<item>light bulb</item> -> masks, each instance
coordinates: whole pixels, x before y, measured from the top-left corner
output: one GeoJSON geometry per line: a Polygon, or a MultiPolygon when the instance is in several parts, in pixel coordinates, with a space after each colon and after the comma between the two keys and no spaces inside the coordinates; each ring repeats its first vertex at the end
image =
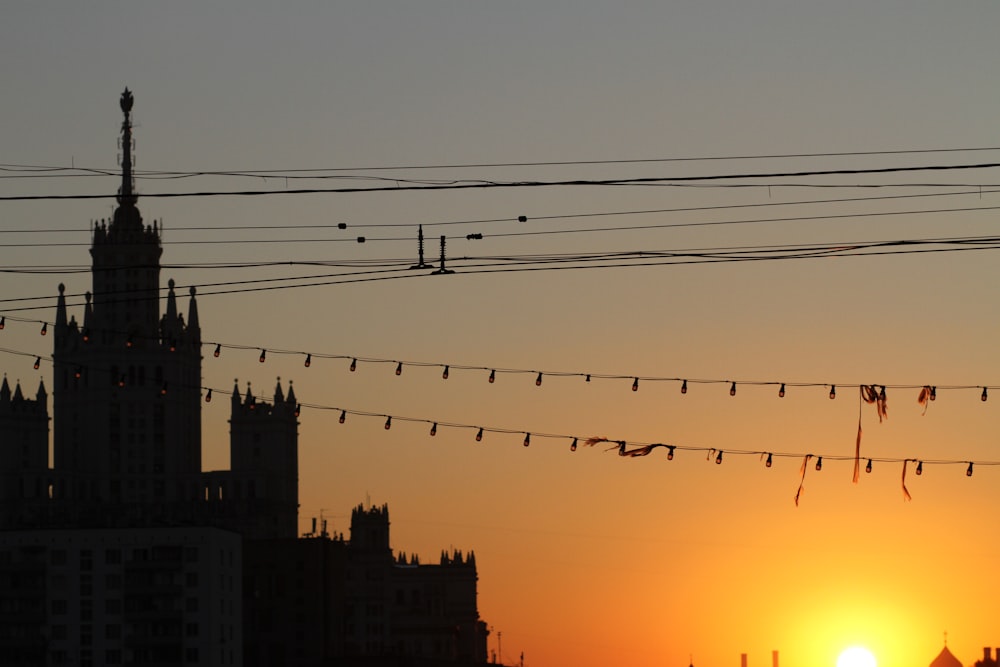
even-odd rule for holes
{"type": "Polygon", "coordinates": [[[36,357],[36,359],[33,366],[35,370],[39,369],[40,365],[40,357],[36,357]]]}
{"type": "Polygon", "coordinates": [[[675,446],[672,445],[668,445],[667,459],[669,460],[673,460],[674,456],[675,446]]]}
{"type": "Polygon", "coordinates": [[[47,323],[43,323],[43,324],[40,331],[40,335],[45,336],[47,333],[47,323]]]}
{"type": "Polygon", "coordinates": [[[530,444],[530,433],[526,433],[525,438],[523,442],[523,447],[528,447],[530,444]]]}
{"type": "Polygon", "coordinates": [[[401,362],[399,362],[395,370],[395,373],[398,377],[402,372],[403,366],[401,362]]]}
{"type": "Polygon", "coordinates": [[[815,466],[815,470],[820,471],[822,468],[822,456],[818,457],[815,466]]]}
{"type": "Polygon", "coordinates": [[[75,370],[75,371],[74,375],[76,379],[80,379],[82,375],[82,368],[81,366],[77,366],[75,370]]]}
{"type": "Polygon", "coordinates": [[[266,358],[266,349],[262,349],[261,353],[259,357],[259,361],[260,363],[264,363],[266,358]]]}
{"type": "Polygon", "coordinates": [[[437,422],[434,422],[429,432],[430,436],[435,436],[437,431],[437,422]]]}
{"type": "Polygon", "coordinates": [[[922,461],[918,461],[918,464],[915,471],[916,475],[922,475],[922,461]]]}
{"type": "Polygon", "coordinates": [[[872,472],[872,461],[873,460],[869,459],[865,469],[867,474],[872,472]]]}
{"type": "Polygon", "coordinates": [[[786,387],[785,383],[782,383],[779,389],[779,390],[778,394],[779,398],[783,398],[785,395],[786,391],[786,387]]]}
{"type": "Polygon", "coordinates": [[[973,473],[973,463],[971,462],[970,461],[968,467],[966,471],[966,476],[970,476],[971,477],[973,473]]]}
{"type": "Polygon", "coordinates": [[[929,400],[934,401],[936,400],[936,386],[932,386],[930,392],[929,400]]]}
{"type": "Polygon", "coordinates": [[[213,356],[217,358],[220,356],[221,352],[221,344],[217,344],[213,354],[213,356]]]}
{"type": "Polygon", "coordinates": [[[295,417],[299,417],[301,412],[301,404],[296,404],[296,407],[294,411],[294,415],[295,417]]]}
{"type": "Polygon", "coordinates": [[[680,392],[683,394],[686,394],[688,390],[688,384],[686,379],[684,380],[683,380],[680,392]]]}
{"type": "Polygon", "coordinates": [[[988,396],[987,389],[984,385],[983,390],[981,396],[981,401],[985,402],[986,401],[988,400],[988,396]]]}
{"type": "Polygon", "coordinates": [[[389,430],[391,427],[391,416],[387,416],[387,418],[384,427],[385,430],[389,430]]]}
{"type": "Polygon", "coordinates": [[[83,342],[89,342],[90,338],[90,333],[88,328],[84,328],[82,332],[82,338],[83,342]]]}
{"type": "Polygon", "coordinates": [[[442,379],[443,379],[447,380],[449,376],[449,366],[446,365],[442,373],[442,379]]]}
{"type": "Polygon", "coordinates": [[[3,330],[5,327],[5,316],[0,316],[0,330],[3,330]]]}
{"type": "Polygon", "coordinates": [[[732,382],[730,390],[730,396],[735,396],[736,392],[736,383],[732,382]]]}
{"type": "MultiPolygon", "coordinates": [[[[161,395],[166,395],[168,390],[168,383],[164,382],[161,388],[161,395]]],[[[120,386],[124,386],[124,377],[123,375],[120,381],[120,386]]]]}
{"type": "Polygon", "coordinates": [[[635,392],[638,390],[638,379],[637,376],[634,380],[632,387],[632,391],[635,392]]]}
{"type": "Polygon", "coordinates": [[[307,356],[304,362],[304,367],[308,368],[309,367],[311,366],[311,354],[307,354],[307,356]]]}
{"type": "Polygon", "coordinates": [[[118,385],[120,388],[125,386],[125,376],[121,375],[118,381],[118,385]]]}
{"type": "Polygon", "coordinates": [[[832,400],[836,398],[836,389],[835,385],[831,385],[831,388],[829,394],[829,398],[832,400]]]}
{"type": "Polygon", "coordinates": [[[772,467],[773,461],[773,457],[772,453],[768,453],[767,460],[766,458],[765,466],[769,468],[772,467]]]}
{"type": "Polygon", "coordinates": [[[586,374],[585,381],[588,383],[592,382],[591,381],[591,374],[586,374]]]}
{"type": "MultiPolygon", "coordinates": [[[[176,341],[175,339],[171,339],[169,345],[169,351],[171,352],[175,352],[176,350],[176,341]]],[[[262,355],[263,357],[263,352],[262,355]]]]}
{"type": "Polygon", "coordinates": [[[570,451],[574,453],[577,449],[578,443],[578,438],[573,438],[573,440],[570,446],[570,451]]]}
{"type": "Polygon", "coordinates": [[[535,386],[540,386],[542,383],[542,374],[540,371],[537,376],[535,384],[537,385],[535,386]]]}
{"type": "Polygon", "coordinates": [[[205,401],[206,403],[211,402],[212,398],[212,390],[210,387],[207,392],[205,397],[205,401]]]}
{"type": "Polygon", "coordinates": [[[356,371],[357,364],[357,360],[353,358],[350,366],[349,369],[352,372],[356,371]]]}
{"type": "Polygon", "coordinates": [[[723,454],[723,450],[719,450],[717,456],[715,460],[715,462],[717,465],[722,463],[723,454]]]}
{"type": "Polygon", "coordinates": [[[134,344],[134,340],[132,336],[131,335],[127,337],[126,343],[126,347],[128,348],[132,348],[134,344]]]}
{"type": "Polygon", "coordinates": [[[495,382],[495,370],[491,370],[488,380],[491,384],[495,382]]]}
{"type": "Polygon", "coordinates": [[[249,407],[251,410],[255,410],[256,406],[256,397],[251,397],[249,407]]]}
{"type": "Polygon", "coordinates": [[[340,424],[344,424],[346,420],[346,410],[342,410],[341,414],[339,418],[339,422],[340,424]]]}
{"type": "Polygon", "coordinates": [[[479,428],[475,438],[477,442],[481,442],[483,438],[484,430],[483,428],[479,428]]]}

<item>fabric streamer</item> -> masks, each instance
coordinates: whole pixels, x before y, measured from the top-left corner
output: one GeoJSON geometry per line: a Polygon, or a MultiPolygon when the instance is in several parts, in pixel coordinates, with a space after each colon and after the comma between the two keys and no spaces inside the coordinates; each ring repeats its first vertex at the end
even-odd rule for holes
{"type": "Polygon", "coordinates": [[[804,479],[807,469],[807,465],[813,454],[807,454],[804,458],[800,470],[801,475],[799,487],[795,495],[795,505],[798,506],[800,497],[804,488],[804,479]]]}
{"type": "Polygon", "coordinates": [[[906,479],[907,465],[910,460],[916,460],[914,459],[904,459],[903,463],[902,474],[902,489],[905,501],[913,500],[906,486],[906,479]]]}

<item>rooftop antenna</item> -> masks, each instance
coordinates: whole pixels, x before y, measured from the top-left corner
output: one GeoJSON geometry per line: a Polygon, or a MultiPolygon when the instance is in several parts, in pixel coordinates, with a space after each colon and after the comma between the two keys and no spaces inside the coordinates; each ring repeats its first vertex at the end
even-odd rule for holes
{"type": "Polygon", "coordinates": [[[120,205],[134,205],[136,200],[134,192],[134,183],[132,169],[132,146],[133,148],[131,113],[134,102],[133,93],[126,87],[120,98],[120,107],[124,116],[121,129],[122,135],[122,158],[121,162],[122,172],[122,183],[117,198],[120,205]]]}

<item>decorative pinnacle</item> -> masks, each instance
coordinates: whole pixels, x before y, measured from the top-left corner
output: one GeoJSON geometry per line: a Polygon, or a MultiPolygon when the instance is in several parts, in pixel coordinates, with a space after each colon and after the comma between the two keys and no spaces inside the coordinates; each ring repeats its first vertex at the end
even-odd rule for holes
{"type": "Polygon", "coordinates": [[[130,116],[134,101],[131,91],[126,87],[120,98],[120,107],[124,115],[122,126],[122,182],[117,199],[120,205],[134,205],[136,198],[134,191],[132,168],[132,126],[130,116]]]}

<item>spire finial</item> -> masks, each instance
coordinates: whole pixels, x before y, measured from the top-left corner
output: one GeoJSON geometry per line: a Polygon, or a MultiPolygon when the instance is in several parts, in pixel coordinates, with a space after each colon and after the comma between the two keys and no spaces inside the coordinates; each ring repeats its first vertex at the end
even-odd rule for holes
{"type": "Polygon", "coordinates": [[[136,200],[134,188],[132,169],[132,126],[130,114],[135,100],[130,90],[126,87],[120,98],[120,107],[124,116],[122,127],[122,182],[117,199],[120,205],[134,205],[136,200]]]}

